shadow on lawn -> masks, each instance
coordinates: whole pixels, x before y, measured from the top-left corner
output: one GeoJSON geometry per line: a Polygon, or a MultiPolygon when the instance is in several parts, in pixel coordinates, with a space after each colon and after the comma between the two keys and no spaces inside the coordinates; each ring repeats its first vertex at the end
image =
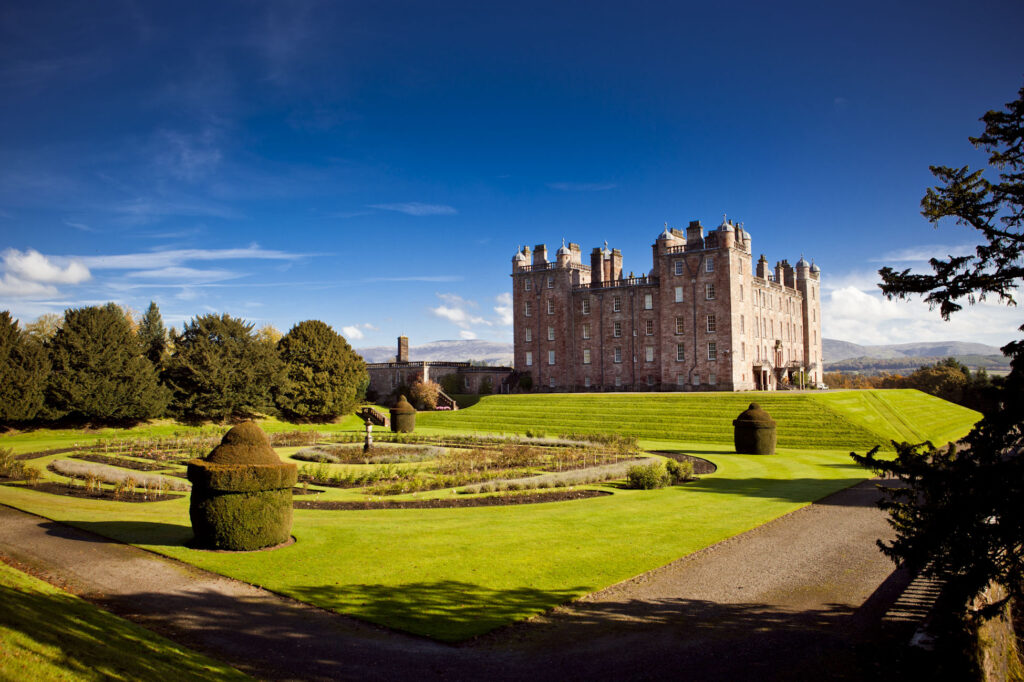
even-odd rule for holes
{"type": "Polygon", "coordinates": [[[779,479],[751,478],[734,479],[716,475],[683,484],[684,489],[712,493],[764,498],[792,502],[815,502],[819,504],[850,506],[872,506],[878,498],[878,493],[872,484],[865,485],[864,478],[819,479],[807,478],[779,479]],[[846,488],[833,493],[838,488],[846,488]]]}
{"type": "MultiPolygon", "coordinates": [[[[453,647],[380,629],[326,611],[301,607],[284,600],[231,596],[209,589],[171,593],[138,593],[106,598],[100,603],[114,611],[146,622],[184,643],[193,645],[262,677],[392,679],[603,679],[815,679],[886,680],[888,671],[877,667],[881,653],[877,620],[897,594],[888,580],[859,610],[838,603],[797,612],[762,603],[723,603],[675,597],[643,600],[576,602],[549,613],[542,619],[517,623],[453,647]]],[[[570,591],[544,591],[526,587],[500,591],[460,581],[437,581],[399,585],[318,585],[295,588],[292,595],[328,608],[344,605],[358,617],[430,632],[478,631],[500,619],[571,597],[570,591]]]]}
{"type": "Polygon", "coordinates": [[[51,522],[40,523],[40,527],[45,528],[49,535],[86,542],[107,543],[114,541],[130,544],[158,546],[185,546],[193,539],[193,533],[190,527],[167,523],[132,521],[104,521],[98,522],[70,521],[66,524],[51,522]]]}

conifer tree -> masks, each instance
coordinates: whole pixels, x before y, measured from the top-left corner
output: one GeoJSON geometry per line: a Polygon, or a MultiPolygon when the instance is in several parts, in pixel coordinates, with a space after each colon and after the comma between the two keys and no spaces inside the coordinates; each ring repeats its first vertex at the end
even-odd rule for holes
{"type": "Polygon", "coordinates": [[[143,352],[153,365],[158,368],[162,366],[164,355],[168,346],[168,335],[163,323],[162,317],[156,303],[151,301],[150,305],[141,320],[137,333],[143,352]]]}
{"type": "Polygon", "coordinates": [[[278,348],[282,359],[286,366],[287,381],[277,396],[277,404],[288,417],[319,421],[332,419],[353,410],[364,397],[369,380],[363,359],[353,351],[345,339],[326,324],[318,320],[309,320],[297,324],[279,341],[278,348]]]}
{"type": "Polygon", "coordinates": [[[18,322],[12,319],[8,311],[1,311],[0,316],[0,422],[29,421],[38,415],[43,405],[45,390],[50,364],[44,346],[19,328],[18,322]]]}
{"type": "MultiPolygon", "coordinates": [[[[1004,586],[1010,599],[1024,599],[1024,459],[1024,341],[1017,340],[1001,349],[1011,358],[1011,373],[993,390],[983,418],[965,439],[968,448],[937,450],[929,445],[898,444],[896,460],[879,459],[877,449],[853,459],[865,466],[898,478],[903,485],[890,491],[882,503],[898,536],[891,544],[880,543],[883,551],[896,561],[926,567],[926,572],[942,579],[954,604],[966,607],[994,581],[1004,586]]],[[[1000,170],[998,180],[990,181],[981,169],[932,167],[932,172],[943,184],[928,190],[922,202],[922,214],[935,224],[945,217],[981,233],[974,255],[931,259],[931,275],[883,268],[881,289],[890,299],[921,295],[947,319],[967,304],[990,295],[1011,305],[1024,276],[1024,87],[1017,100],[1006,105],[1006,111],[989,111],[983,118],[985,132],[969,141],[988,152],[991,165],[1000,170]]],[[[985,616],[997,612],[1006,600],[1000,600],[977,612],[985,616]]]]}
{"type": "Polygon", "coordinates": [[[106,305],[66,310],[63,326],[57,331],[50,344],[52,371],[47,391],[48,406],[55,415],[102,421],[141,420],[163,415],[170,395],[159,383],[155,368],[142,354],[138,341],[122,311],[115,303],[106,305]]]}
{"type": "Polygon", "coordinates": [[[168,361],[164,376],[173,393],[173,404],[176,412],[189,419],[223,420],[228,418],[257,416],[273,409],[273,396],[283,381],[284,367],[274,347],[257,340],[251,323],[226,315],[209,314],[197,317],[185,324],[180,335],[174,337],[174,353],[168,361]]]}

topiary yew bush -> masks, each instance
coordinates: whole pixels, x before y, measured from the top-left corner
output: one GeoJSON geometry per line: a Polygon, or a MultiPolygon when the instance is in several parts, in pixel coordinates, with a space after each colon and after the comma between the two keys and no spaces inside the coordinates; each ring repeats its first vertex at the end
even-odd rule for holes
{"type": "Polygon", "coordinates": [[[273,450],[265,433],[254,422],[246,422],[229,430],[221,442],[205,459],[196,459],[188,462],[188,477],[193,485],[190,506],[190,514],[197,545],[204,548],[241,551],[253,550],[280,544],[289,540],[292,523],[292,488],[297,480],[297,464],[281,461],[273,450]]]}

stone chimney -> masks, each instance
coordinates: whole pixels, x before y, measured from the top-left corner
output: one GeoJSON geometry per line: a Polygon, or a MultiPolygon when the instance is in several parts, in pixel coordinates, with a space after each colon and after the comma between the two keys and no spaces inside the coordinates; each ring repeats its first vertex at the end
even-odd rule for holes
{"type": "Polygon", "coordinates": [[[396,362],[403,363],[409,363],[409,344],[407,336],[399,336],[397,340],[397,349],[396,362]]]}
{"type": "Polygon", "coordinates": [[[532,260],[533,266],[547,264],[548,263],[546,246],[545,244],[537,244],[533,254],[533,262],[532,260]]]}

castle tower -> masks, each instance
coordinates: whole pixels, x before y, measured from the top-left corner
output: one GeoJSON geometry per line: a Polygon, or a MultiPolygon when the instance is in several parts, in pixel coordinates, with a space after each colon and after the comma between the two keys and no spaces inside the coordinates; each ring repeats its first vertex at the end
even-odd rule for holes
{"type": "Polygon", "coordinates": [[[401,363],[409,363],[409,344],[408,337],[404,336],[398,336],[397,343],[397,347],[396,362],[401,363]]]}
{"type": "Polygon", "coordinates": [[[804,361],[808,374],[808,379],[812,384],[821,381],[823,369],[821,326],[820,277],[820,268],[813,264],[809,264],[802,256],[796,267],[796,286],[803,296],[802,301],[802,315],[804,361]]]}

